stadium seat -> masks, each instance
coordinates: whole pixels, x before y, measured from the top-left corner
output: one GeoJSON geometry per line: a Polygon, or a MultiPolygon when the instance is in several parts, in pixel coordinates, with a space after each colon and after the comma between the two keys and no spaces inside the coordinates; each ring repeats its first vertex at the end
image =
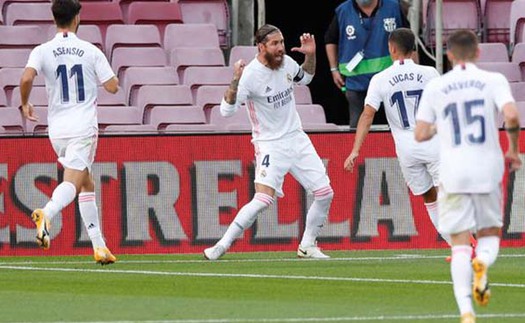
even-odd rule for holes
{"type": "Polygon", "coordinates": [[[95,25],[99,27],[103,41],[106,37],[106,31],[109,25],[120,24],[124,24],[124,19],[119,5],[117,2],[105,1],[90,1],[88,2],[83,2],[81,12],[81,23],[87,25],[95,25]]]}
{"type": "Polygon", "coordinates": [[[219,41],[216,26],[212,24],[171,24],[166,27],[163,42],[163,46],[167,53],[170,53],[174,48],[185,47],[197,47],[202,48],[219,47],[219,41]]]}
{"type": "Polygon", "coordinates": [[[143,117],[143,123],[149,123],[149,110],[154,106],[172,106],[176,105],[185,106],[193,106],[193,100],[190,88],[186,85],[143,85],[138,89],[137,98],[137,106],[139,109],[140,113],[143,117]]]}
{"type": "MultiPolygon", "coordinates": [[[[102,35],[98,26],[94,25],[88,25],[80,24],[77,33],[77,37],[81,39],[89,42],[96,46],[104,52],[104,43],[102,39],[102,35]]],[[[57,31],[56,26],[50,26],[47,33],[48,39],[52,39],[56,35],[57,31]]]]}
{"type": "Polygon", "coordinates": [[[184,71],[183,84],[188,85],[191,89],[193,98],[196,99],[196,95],[198,87],[204,85],[229,85],[232,79],[233,71],[232,67],[226,66],[213,66],[209,67],[199,66],[190,66],[184,71]]]}
{"type": "Polygon", "coordinates": [[[184,72],[188,66],[225,66],[225,61],[223,51],[218,47],[209,47],[205,48],[189,47],[181,47],[179,48],[174,48],[169,55],[169,64],[176,68],[179,79],[183,82],[184,72]]]}
{"type": "Polygon", "coordinates": [[[485,0],[481,7],[482,9],[484,20],[484,38],[486,42],[501,42],[507,44],[509,43],[510,25],[510,18],[509,16],[512,0],[485,0]]]}
{"type": "Polygon", "coordinates": [[[27,62],[31,49],[24,48],[19,49],[15,48],[7,48],[3,49],[0,49],[0,68],[11,67],[17,68],[21,68],[26,66],[27,62]]]}
{"type": "Polygon", "coordinates": [[[525,0],[514,0],[511,5],[510,12],[510,43],[512,48],[518,43],[525,41],[525,0]]]}
{"type": "Polygon", "coordinates": [[[243,59],[245,63],[249,63],[258,53],[258,49],[257,46],[236,45],[231,48],[229,56],[229,60],[228,64],[229,66],[233,66],[235,62],[239,60],[239,59],[243,59]]]}
{"type": "Polygon", "coordinates": [[[480,55],[477,62],[509,62],[509,56],[508,49],[506,45],[502,43],[480,43],[479,46],[480,51],[480,55]]]}
{"type": "Polygon", "coordinates": [[[100,106],[126,106],[127,104],[126,98],[125,96],[125,92],[123,89],[119,89],[118,93],[113,94],[106,91],[103,86],[99,86],[98,88],[97,101],[97,105],[100,106]]]}
{"type": "MultiPolygon", "coordinates": [[[[124,19],[128,24],[128,11],[129,5],[138,0],[110,0],[108,1],[112,1],[118,3],[120,7],[123,14],[124,19]]],[[[160,2],[170,2],[170,0],[147,0],[149,2],[155,1],[160,2]]],[[[178,1],[174,1],[172,2],[176,2],[178,1]]]]}
{"type": "Polygon", "coordinates": [[[8,107],[0,109],[1,115],[0,122],[0,126],[4,128],[4,134],[18,134],[20,135],[24,133],[25,129],[24,123],[20,109],[13,107],[8,107]]]}
{"type": "Polygon", "coordinates": [[[100,130],[104,130],[107,126],[112,125],[138,125],[142,124],[142,117],[138,108],[134,106],[97,106],[97,117],[100,130]]]}
{"type": "MultiPolygon", "coordinates": [[[[23,75],[24,68],[2,68],[0,71],[0,88],[3,89],[6,95],[8,103],[12,102],[11,98],[12,96],[13,89],[19,86],[21,76],[23,75]]],[[[38,75],[33,82],[33,86],[36,87],[44,86],[45,84],[44,76],[38,75]]]]}
{"type": "Polygon", "coordinates": [[[148,123],[156,127],[160,131],[164,130],[169,125],[175,125],[178,127],[171,127],[170,131],[205,131],[203,130],[211,131],[215,130],[216,127],[208,125],[203,110],[195,107],[182,106],[153,106],[150,112],[150,119],[148,123]]]}
{"type": "Polygon", "coordinates": [[[230,46],[231,33],[230,26],[230,12],[227,0],[177,0],[180,6],[184,23],[188,24],[205,23],[210,23],[216,26],[219,39],[219,43],[222,48],[229,48],[230,46]]]}
{"type": "Polygon", "coordinates": [[[175,68],[171,66],[167,66],[165,67],[130,67],[126,69],[121,82],[128,104],[132,105],[136,104],[136,94],[141,85],[179,85],[179,80],[175,68]]]}
{"type": "Polygon", "coordinates": [[[166,26],[170,24],[183,24],[183,19],[180,6],[177,2],[146,1],[145,1],[132,1],[127,9],[127,24],[153,24],[158,27],[161,37],[163,37],[166,29],[166,26]]]}
{"type": "Polygon", "coordinates": [[[294,88],[294,95],[296,104],[312,104],[312,98],[311,94],[310,89],[308,86],[304,85],[295,85],[294,88]]]}
{"type": "Polygon", "coordinates": [[[11,3],[6,7],[5,20],[5,24],[13,26],[16,25],[34,25],[39,26],[42,28],[47,28],[54,25],[54,22],[51,10],[51,3],[47,2],[24,2],[20,3],[11,3]]]}
{"type": "Polygon", "coordinates": [[[502,73],[506,77],[509,82],[517,82],[521,81],[521,74],[517,63],[509,62],[480,62],[476,64],[479,68],[490,71],[502,73]]]}
{"type": "Polygon", "coordinates": [[[134,66],[167,66],[167,60],[166,55],[163,49],[157,47],[131,48],[121,47],[115,49],[112,55],[111,66],[120,79],[121,78],[126,68],[134,66]]]}
{"type": "Polygon", "coordinates": [[[525,43],[518,43],[514,48],[512,55],[512,62],[518,64],[520,68],[521,72],[521,77],[522,81],[525,81],[525,43]]]}
{"type": "Polygon", "coordinates": [[[36,26],[0,26],[0,48],[32,48],[46,41],[47,41],[47,37],[40,27],[36,26]]]}
{"type": "Polygon", "coordinates": [[[7,6],[14,3],[22,3],[27,2],[34,3],[41,2],[45,2],[49,3],[51,1],[49,0],[0,0],[0,21],[2,18],[2,16],[5,17],[7,6]]]}
{"type": "Polygon", "coordinates": [[[202,85],[197,89],[196,96],[196,105],[208,113],[207,116],[207,120],[209,123],[209,113],[210,109],[217,105],[220,105],[226,91],[230,87],[227,85],[202,85]]]}
{"type": "MultiPolygon", "coordinates": [[[[48,99],[46,89],[44,86],[33,86],[29,99],[29,101],[33,106],[48,107],[48,99]]],[[[18,86],[13,89],[11,98],[10,102],[10,106],[18,108],[21,107],[21,100],[20,89],[18,86]]]]}
{"type": "Polygon", "coordinates": [[[297,104],[297,111],[301,119],[302,125],[304,130],[312,131],[317,130],[321,131],[332,130],[339,130],[339,127],[336,125],[331,123],[327,123],[325,114],[324,109],[321,105],[317,104],[297,104]]]}
{"type": "Polygon", "coordinates": [[[7,102],[7,98],[5,92],[2,90],[0,90],[0,107],[4,107],[8,106],[7,102]]]}
{"type": "Polygon", "coordinates": [[[38,121],[25,120],[25,129],[26,133],[31,134],[46,134],[48,129],[48,122],[47,118],[48,112],[48,108],[43,106],[34,106],[34,112],[37,117],[38,115],[38,121]]]}
{"type": "Polygon", "coordinates": [[[235,131],[248,132],[252,130],[252,128],[245,104],[235,113],[229,117],[223,117],[220,113],[220,107],[218,106],[213,107],[210,111],[210,119],[209,123],[216,126],[218,129],[230,131],[235,131]]]}
{"type": "Polygon", "coordinates": [[[122,125],[118,125],[112,124],[105,127],[99,131],[104,134],[128,134],[126,135],[133,134],[157,134],[157,131],[154,126],[147,124],[122,125]]]}
{"type": "Polygon", "coordinates": [[[516,82],[510,83],[511,90],[514,97],[515,101],[525,101],[525,82],[523,81],[521,82],[516,82]]]}
{"type": "Polygon", "coordinates": [[[106,56],[111,60],[113,49],[121,47],[157,47],[162,48],[162,44],[160,34],[157,27],[154,25],[112,25],[107,28],[106,35],[105,48],[106,56]]]}
{"type": "MultiPolygon", "coordinates": [[[[443,42],[446,44],[447,36],[458,29],[469,29],[474,31],[477,35],[481,36],[482,30],[481,8],[478,0],[444,0],[442,4],[442,12],[447,14],[442,14],[443,22],[443,42]]],[[[425,43],[431,47],[435,47],[435,20],[436,0],[423,0],[423,26],[425,43]]]]}

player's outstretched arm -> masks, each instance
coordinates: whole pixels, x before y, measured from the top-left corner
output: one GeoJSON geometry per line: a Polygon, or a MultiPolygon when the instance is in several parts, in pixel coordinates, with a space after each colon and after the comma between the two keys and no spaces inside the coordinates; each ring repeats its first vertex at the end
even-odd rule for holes
{"type": "Polygon", "coordinates": [[[515,103],[511,102],[503,105],[503,112],[505,120],[505,127],[509,143],[509,146],[505,156],[510,166],[510,171],[518,170],[522,166],[522,162],[519,155],[519,146],[518,144],[520,129],[519,113],[515,103]]]}
{"type": "Polygon", "coordinates": [[[344,164],[344,169],[347,171],[353,172],[355,161],[359,155],[360,149],[369,131],[375,115],[376,110],[369,105],[366,105],[359,119],[358,123],[352,151],[345,161],[344,164]]]}
{"type": "Polygon", "coordinates": [[[29,97],[33,86],[33,82],[37,74],[36,70],[30,67],[26,67],[21,77],[20,84],[21,104],[23,116],[27,119],[31,121],[38,121],[38,117],[34,113],[33,105],[29,101],[29,97]]]}

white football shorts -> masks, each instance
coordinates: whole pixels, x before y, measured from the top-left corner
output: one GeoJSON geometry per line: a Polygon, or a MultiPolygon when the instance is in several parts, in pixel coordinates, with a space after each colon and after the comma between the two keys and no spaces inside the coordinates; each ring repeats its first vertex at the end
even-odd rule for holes
{"type": "Polygon", "coordinates": [[[82,171],[87,168],[90,173],[91,171],[91,167],[94,161],[98,137],[96,134],[91,136],[70,138],[52,139],[51,142],[54,149],[58,157],[58,161],[66,168],[82,171]]]}
{"type": "Polygon", "coordinates": [[[400,163],[401,170],[406,183],[409,188],[416,197],[423,194],[433,187],[438,185],[439,176],[439,164],[438,160],[433,162],[415,164],[408,166],[406,166],[400,163]]]}
{"type": "Polygon", "coordinates": [[[417,196],[423,194],[433,187],[439,185],[439,143],[436,137],[427,142],[419,143],[414,141],[412,132],[407,133],[403,133],[403,136],[398,136],[396,143],[396,151],[404,179],[407,185],[413,194],[417,196]]]}
{"type": "Polygon", "coordinates": [[[502,228],[503,206],[501,185],[491,193],[475,194],[447,193],[441,185],[438,192],[439,228],[439,232],[443,234],[453,234],[465,231],[475,232],[485,228],[495,227],[502,228]]]}
{"type": "Polygon", "coordinates": [[[303,187],[309,193],[318,189],[329,185],[330,181],[326,173],[326,169],[322,161],[306,133],[299,132],[293,136],[275,141],[263,142],[254,143],[256,162],[255,178],[254,182],[260,184],[268,186],[274,189],[278,197],[284,197],[282,187],[285,175],[289,172],[303,187]]]}

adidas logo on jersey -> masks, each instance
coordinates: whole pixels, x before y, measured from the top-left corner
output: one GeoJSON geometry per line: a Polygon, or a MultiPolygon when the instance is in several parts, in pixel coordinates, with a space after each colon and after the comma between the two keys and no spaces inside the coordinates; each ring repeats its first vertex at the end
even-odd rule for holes
{"type": "Polygon", "coordinates": [[[267,85],[265,92],[266,93],[270,92],[273,90],[268,86],[267,85]]]}

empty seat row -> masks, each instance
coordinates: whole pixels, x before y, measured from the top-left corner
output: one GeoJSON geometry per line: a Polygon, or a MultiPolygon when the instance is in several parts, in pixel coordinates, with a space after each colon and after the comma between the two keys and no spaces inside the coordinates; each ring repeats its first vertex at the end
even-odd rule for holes
{"type": "MultiPolygon", "coordinates": [[[[216,27],[211,24],[171,24],[167,26],[165,35],[162,37],[156,26],[151,24],[143,25],[112,25],[107,28],[106,35],[102,34],[98,26],[86,24],[88,25],[80,25],[78,32],[78,37],[94,44],[105,51],[106,55],[110,58],[113,50],[118,47],[135,47],[139,46],[144,47],[158,47],[163,48],[168,52],[175,48],[186,47],[198,47],[219,48],[219,40],[216,27]]],[[[47,26],[43,28],[38,26],[0,26],[0,48],[32,48],[52,38],[55,34],[56,30],[54,26],[47,26]]]]}
{"type": "MultiPolygon", "coordinates": [[[[448,35],[452,32],[459,29],[470,29],[477,33],[482,41],[487,42],[501,42],[512,45],[525,41],[525,33],[522,28],[525,23],[525,0],[445,0],[442,2],[443,38],[445,42],[448,35]]],[[[424,39],[427,45],[431,47],[435,47],[435,24],[436,0],[423,0],[423,19],[424,39]]]]}
{"type": "Polygon", "coordinates": [[[516,68],[516,63],[518,66],[517,68],[521,70],[521,80],[525,80],[525,43],[518,43],[514,48],[510,57],[507,50],[507,46],[502,43],[480,43],[480,53],[479,62],[486,62],[511,63],[512,68],[516,68]]]}
{"type": "MultiPolygon", "coordinates": [[[[165,106],[159,105],[150,107],[148,121],[142,122],[139,109],[132,106],[101,106],[97,108],[99,131],[105,133],[113,131],[166,131],[189,132],[230,131],[251,131],[251,124],[247,113],[242,109],[232,116],[226,118],[221,115],[218,106],[213,107],[210,111],[209,117],[206,116],[205,111],[187,106],[165,106]]],[[[33,122],[23,119],[21,112],[18,108],[7,107],[1,109],[2,115],[0,119],[0,134],[45,134],[47,130],[47,107],[35,107],[35,114],[39,119],[33,122]]],[[[337,125],[326,122],[325,115],[323,107],[317,104],[296,105],[304,129],[309,131],[314,130],[340,130],[337,125]]]]}
{"type": "MultiPolygon", "coordinates": [[[[229,7],[226,0],[179,0],[175,1],[131,1],[124,6],[116,1],[87,1],[82,2],[81,20],[82,24],[91,25],[96,25],[100,28],[102,36],[105,40],[106,32],[110,25],[123,24],[133,25],[148,24],[155,25],[158,29],[162,39],[166,28],[167,24],[211,24],[215,26],[215,33],[220,41],[220,45],[225,48],[229,46],[231,37],[229,7]],[[121,7],[125,7],[124,11],[121,7]]],[[[3,9],[4,14],[0,15],[0,23],[11,26],[22,25],[53,26],[54,24],[51,12],[51,3],[47,1],[18,1],[5,3],[7,0],[1,0],[0,5],[3,9]]]]}

